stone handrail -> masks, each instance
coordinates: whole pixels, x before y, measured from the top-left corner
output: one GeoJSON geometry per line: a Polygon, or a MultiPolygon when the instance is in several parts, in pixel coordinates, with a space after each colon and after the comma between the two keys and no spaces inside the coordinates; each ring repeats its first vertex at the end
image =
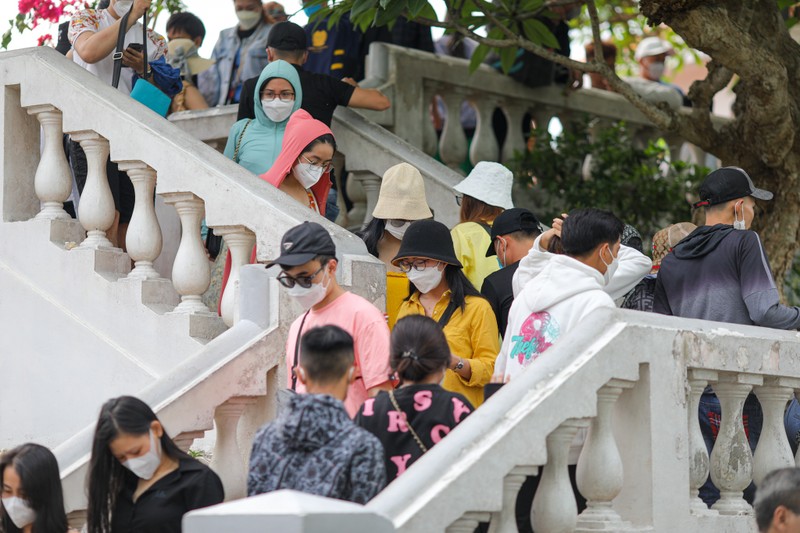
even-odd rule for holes
{"type": "MultiPolygon", "coordinates": [[[[612,531],[699,532],[707,531],[754,532],[752,509],[742,498],[742,491],[753,478],[757,484],[770,469],[795,465],[783,426],[783,411],[790,398],[800,390],[800,340],[795,333],[618,310],[597,310],[525,372],[512,380],[367,505],[365,509],[390,519],[396,531],[473,532],[480,522],[491,522],[490,531],[514,532],[516,495],[526,476],[537,475],[541,478],[533,503],[532,521],[535,532],[612,531]],[[705,385],[712,385],[722,404],[722,424],[710,460],[699,431],[698,402],[705,385]],[[746,442],[740,413],[750,390],[758,396],[764,412],[764,425],[754,459],[746,442]],[[568,451],[578,430],[589,427],[577,466],[577,486],[589,504],[579,516],[568,478],[568,451]],[[724,495],[710,511],[698,498],[698,489],[710,472],[724,495]]],[[[187,533],[203,532],[203,518],[226,516],[225,505],[194,515],[187,533]]],[[[312,524],[315,513],[310,499],[304,509],[305,523],[312,524]]],[[[262,517],[258,523],[265,530],[278,523],[276,518],[262,517]]],[[[330,503],[318,515],[336,518],[330,503]]]]}
{"type": "MultiPolygon", "coordinates": [[[[458,211],[452,187],[462,179],[461,175],[441,164],[415,147],[378,125],[365,118],[362,113],[340,106],[335,112],[332,127],[339,151],[345,155],[345,164],[351,178],[346,188],[356,204],[363,198],[363,205],[355,209],[359,213],[352,216],[358,226],[362,220],[368,222],[377,200],[382,175],[389,167],[405,161],[419,169],[425,181],[427,199],[436,219],[441,221],[450,227],[458,223],[458,211]]],[[[207,110],[181,112],[170,116],[170,120],[186,132],[220,150],[224,147],[231,126],[235,121],[237,110],[235,105],[207,110]]]]}
{"type": "MultiPolygon", "coordinates": [[[[586,114],[606,122],[623,120],[643,138],[665,137],[673,150],[676,158],[684,141],[673,134],[656,131],[646,117],[621,96],[615,93],[593,89],[568,90],[561,86],[527,87],[484,64],[470,74],[469,61],[400,47],[384,43],[373,43],[370,48],[368,68],[374,84],[393,97],[393,107],[383,112],[366,112],[365,116],[388,128],[410,144],[432,155],[438,151],[442,160],[456,170],[468,157],[473,165],[482,160],[510,162],[517,151],[522,152],[526,145],[521,122],[524,115],[529,112],[537,124],[547,124],[555,116],[565,123],[586,114]],[[476,111],[477,127],[470,147],[460,123],[461,103],[468,101],[476,111]],[[443,99],[447,110],[441,135],[438,139],[431,118],[431,103],[437,94],[443,99]],[[492,126],[492,114],[499,107],[505,116],[508,126],[505,142],[500,146],[492,126]]],[[[705,154],[695,147],[691,147],[694,159],[702,163],[705,154]]],[[[722,124],[726,119],[714,116],[714,124],[722,124]]]]}

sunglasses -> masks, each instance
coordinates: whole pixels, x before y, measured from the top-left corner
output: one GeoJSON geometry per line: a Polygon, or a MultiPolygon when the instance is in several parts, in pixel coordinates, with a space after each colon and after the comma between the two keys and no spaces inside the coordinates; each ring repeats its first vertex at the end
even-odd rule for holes
{"type": "Polygon", "coordinates": [[[296,284],[303,288],[308,289],[313,285],[313,278],[321,272],[325,267],[325,265],[323,265],[314,273],[308,276],[303,276],[293,277],[289,275],[284,271],[279,275],[278,274],[277,279],[281,285],[287,288],[293,288],[296,284]]]}

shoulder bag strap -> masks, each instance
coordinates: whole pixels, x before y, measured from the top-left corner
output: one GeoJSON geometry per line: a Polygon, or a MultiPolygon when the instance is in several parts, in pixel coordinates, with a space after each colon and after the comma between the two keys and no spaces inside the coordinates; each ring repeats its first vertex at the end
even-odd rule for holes
{"type": "Polygon", "coordinates": [[[142,25],[143,27],[143,44],[142,42],[143,50],[143,77],[145,80],[150,76],[148,71],[149,67],[148,46],[148,33],[147,31],[148,15],[147,11],[144,12],[142,25]]]}
{"type": "Polygon", "coordinates": [[[402,417],[409,431],[414,439],[424,455],[428,450],[422,441],[419,436],[408,421],[406,413],[400,408],[394,394],[394,390],[389,390],[388,392],[392,404],[395,409],[402,417]]]}
{"type": "Polygon", "coordinates": [[[454,313],[456,311],[457,307],[451,298],[449,303],[441,317],[437,321],[439,325],[443,328],[446,326],[454,313]]]}
{"type": "Polygon", "coordinates": [[[304,315],[301,321],[300,326],[298,330],[296,341],[294,349],[294,356],[293,365],[291,369],[292,381],[291,390],[296,391],[297,378],[297,374],[296,369],[298,365],[299,361],[299,356],[300,342],[302,334],[304,324],[309,313],[310,313],[310,309],[304,315]]]}
{"type": "Polygon", "coordinates": [[[488,233],[491,238],[491,231],[492,233],[491,227],[488,223],[481,221],[479,222],[475,222],[478,224],[488,233]]]}
{"type": "Polygon", "coordinates": [[[113,55],[114,67],[112,82],[113,88],[118,88],[121,74],[124,42],[127,31],[127,23],[130,15],[130,11],[120,19],[120,28],[118,36],[117,45],[115,52],[113,55]]]}
{"type": "Polygon", "coordinates": [[[253,119],[248,119],[248,120],[239,136],[237,140],[233,157],[233,161],[237,163],[240,162],[238,158],[242,141],[244,137],[246,131],[253,119]]]}

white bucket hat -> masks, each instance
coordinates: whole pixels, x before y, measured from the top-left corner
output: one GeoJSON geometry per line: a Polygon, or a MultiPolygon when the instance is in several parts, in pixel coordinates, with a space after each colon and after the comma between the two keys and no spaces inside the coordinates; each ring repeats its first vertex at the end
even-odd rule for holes
{"type": "Polygon", "coordinates": [[[635,60],[638,61],[643,58],[664,54],[671,55],[674,53],[672,46],[666,41],[657,37],[647,37],[638,44],[635,51],[635,60]]]}
{"type": "Polygon", "coordinates": [[[373,211],[372,216],[383,220],[394,219],[408,220],[412,221],[432,218],[433,215],[428,206],[423,179],[419,170],[407,163],[400,163],[390,168],[384,173],[377,203],[373,211]]]}
{"type": "Polygon", "coordinates": [[[454,187],[456,191],[474,198],[492,206],[510,209],[514,207],[512,198],[513,174],[508,168],[496,162],[480,161],[473,169],[466,178],[454,187]]]}

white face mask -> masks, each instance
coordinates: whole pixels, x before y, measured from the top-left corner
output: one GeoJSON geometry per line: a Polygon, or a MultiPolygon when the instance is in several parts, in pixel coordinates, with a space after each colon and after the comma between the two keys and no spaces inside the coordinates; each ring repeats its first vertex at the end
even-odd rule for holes
{"type": "Polygon", "coordinates": [[[652,62],[647,67],[648,75],[651,80],[660,80],[664,73],[665,69],[665,62],[652,62]]]}
{"type": "MultiPolygon", "coordinates": [[[[618,265],[618,257],[612,256],[611,264],[606,262],[603,256],[602,249],[599,254],[601,260],[606,267],[606,271],[603,275],[604,279],[604,285],[608,285],[617,269],[618,265]]],[[[609,249],[609,253],[611,253],[610,248],[609,249]]]]}
{"type": "Polygon", "coordinates": [[[409,226],[412,225],[410,221],[405,222],[402,226],[394,226],[391,221],[387,221],[385,228],[388,232],[398,240],[402,240],[405,233],[409,226]]]}
{"type": "Polygon", "coordinates": [[[247,31],[254,28],[258,25],[261,20],[263,15],[260,9],[258,12],[246,10],[241,10],[236,12],[237,17],[239,20],[239,26],[242,30],[247,31]]]}
{"type": "Polygon", "coordinates": [[[113,7],[118,16],[122,17],[130,11],[133,5],[133,0],[118,0],[113,7]]]}
{"type": "Polygon", "coordinates": [[[21,529],[33,523],[36,518],[36,514],[27,502],[21,498],[15,497],[3,497],[2,501],[5,512],[17,528],[21,529]]]}
{"type": "Polygon", "coordinates": [[[294,108],[294,101],[283,102],[279,98],[275,98],[272,100],[262,99],[261,101],[264,112],[268,118],[274,122],[282,122],[289,118],[294,108]]]}
{"type": "Polygon", "coordinates": [[[312,165],[308,163],[301,163],[296,164],[294,171],[294,175],[296,178],[304,188],[309,189],[319,181],[325,170],[323,167],[312,165]]]}
{"type": "Polygon", "coordinates": [[[735,205],[734,207],[734,217],[733,228],[737,230],[746,230],[746,227],[744,217],[744,210],[742,205],[741,209],[742,213],[742,217],[740,221],[737,217],[737,210],[735,205]]]}
{"type": "Polygon", "coordinates": [[[152,478],[161,463],[161,458],[160,441],[156,439],[153,431],[151,429],[150,434],[150,448],[148,452],[140,457],[132,458],[122,463],[122,465],[143,480],[148,480],[152,478]]]}
{"type": "Polygon", "coordinates": [[[287,289],[288,294],[298,302],[302,306],[304,310],[308,310],[323,300],[326,295],[328,286],[325,283],[325,278],[328,274],[326,269],[322,281],[319,283],[312,283],[311,287],[307,288],[302,287],[298,284],[291,288],[287,289]]]}
{"type": "Polygon", "coordinates": [[[407,274],[409,280],[420,292],[424,294],[429,292],[435,288],[440,284],[443,274],[443,270],[439,270],[437,266],[431,266],[421,270],[416,270],[412,268],[407,274]]]}

